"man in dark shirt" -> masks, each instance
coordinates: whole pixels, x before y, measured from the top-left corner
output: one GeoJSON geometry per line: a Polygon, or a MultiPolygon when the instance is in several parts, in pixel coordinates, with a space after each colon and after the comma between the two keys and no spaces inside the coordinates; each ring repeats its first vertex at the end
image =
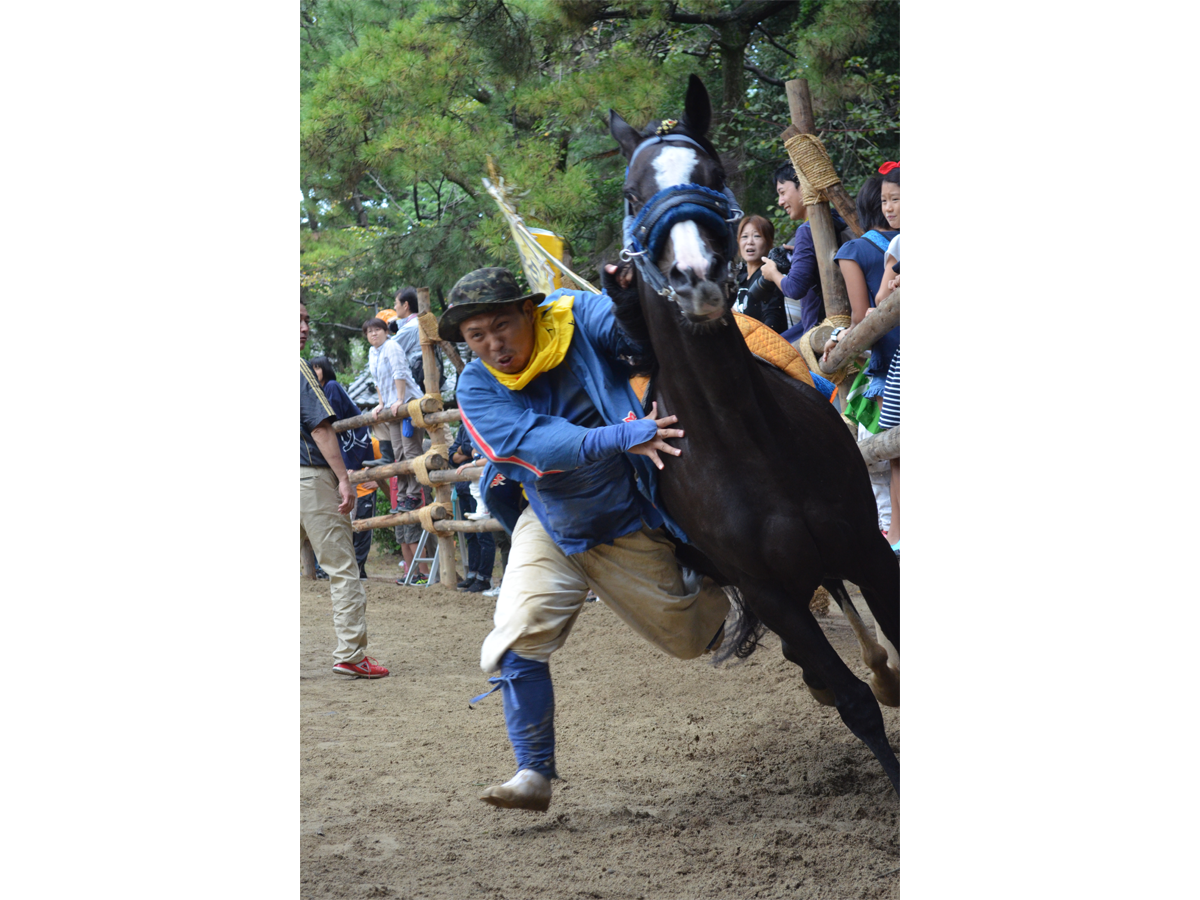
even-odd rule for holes
{"type": "MultiPolygon", "coordinates": [[[[311,542],[319,564],[329,575],[335,632],[337,637],[334,672],[355,677],[378,678],[388,675],[388,670],[366,655],[367,637],[365,617],[366,595],[359,578],[349,514],[354,504],[354,495],[331,422],[337,419],[310,367],[300,359],[300,509],[301,543],[307,538],[311,542]]],[[[309,317],[305,304],[300,304],[300,347],[302,351],[309,334],[309,317]]]]}

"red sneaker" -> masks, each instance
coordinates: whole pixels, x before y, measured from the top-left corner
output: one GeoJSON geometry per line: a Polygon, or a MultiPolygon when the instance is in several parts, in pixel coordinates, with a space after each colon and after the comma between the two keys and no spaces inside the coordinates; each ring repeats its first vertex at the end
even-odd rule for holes
{"type": "Polygon", "coordinates": [[[385,677],[389,675],[389,670],[377,664],[376,660],[370,657],[365,657],[356,664],[344,663],[338,663],[332,668],[335,673],[371,679],[385,677]]]}

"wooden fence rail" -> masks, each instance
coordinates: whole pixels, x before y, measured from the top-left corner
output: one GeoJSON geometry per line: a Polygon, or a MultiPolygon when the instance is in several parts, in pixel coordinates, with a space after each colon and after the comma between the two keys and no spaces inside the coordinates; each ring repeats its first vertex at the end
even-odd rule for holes
{"type": "MultiPolygon", "coordinates": [[[[399,475],[412,475],[417,473],[413,461],[407,459],[402,461],[356,470],[351,470],[347,473],[351,484],[357,484],[373,480],[384,480],[399,475]]],[[[450,465],[445,458],[437,455],[430,455],[425,458],[427,470],[446,470],[450,465]]]]}
{"type": "MultiPolygon", "coordinates": [[[[350,429],[362,427],[369,427],[376,424],[399,420],[408,417],[408,411],[402,406],[399,412],[394,414],[389,410],[382,410],[377,418],[371,413],[332,422],[332,427],[335,432],[340,432],[350,429]]],[[[436,409],[436,404],[429,402],[431,398],[426,397],[422,399],[422,413],[426,422],[432,425],[441,425],[461,422],[461,414],[457,408],[435,412],[429,412],[426,407],[436,409]]]]}
{"type": "Polygon", "coordinates": [[[848,361],[871,347],[877,340],[896,326],[900,319],[900,289],[898,288],[878,305],[877,309],[851,328],[843,333],[834,349],[830,351],[828,360],[820,360],[821,349],[815,349],[821,370],[826,375],[831,374],[848,361]]]}
{"type": "Polygon", "coordinates": [[[868,465],[883,460],[896,458],[900,456],[900,426],[895,427],[882,431],[863,440],[858,445],[864,461],[868,465]]]}

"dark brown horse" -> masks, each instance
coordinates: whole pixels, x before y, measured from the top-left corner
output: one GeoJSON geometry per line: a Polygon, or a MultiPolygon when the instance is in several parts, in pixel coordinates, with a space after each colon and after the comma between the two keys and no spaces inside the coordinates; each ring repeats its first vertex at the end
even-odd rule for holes
{"type": "Polygon", "coordinates": [[[729,237],[729,209],[721,203],[724,177],[719,158],[705,136],[711,116],[708,94],[699,79],[691,77],[682,121],[663,120],[639,134],[612,110],[609,129],[630,162],[624,190],[628,202],[624,258],[637,262],[633,285],[623,291],[611,276],[605,279],[623,325],[634,337],[651,344],[656,361],[652,392],[661,415],[677,415],[682,456],[666,458],[660,481],[661,501],[712,566],[698,566],[740,592],[744,627],[732,640],[740,657],[752,652],[763,624],[781,637],[785,656],[802,668],[804,680],[819,700],[832,701],[846,725],[871,749],[898,792],[899,763],[887,740],[879,707],[870,687],[853,674],[826,638],[807,605],[818,585],[825,585],[844,608],[850,603],[842,579],[858,584],[883,634],[899,650],[899,564],[877,526],[876,506],[863,459],[837,411],[820,392],[755,359],[732,320],[730,304],[734,247],[729,237]]]}

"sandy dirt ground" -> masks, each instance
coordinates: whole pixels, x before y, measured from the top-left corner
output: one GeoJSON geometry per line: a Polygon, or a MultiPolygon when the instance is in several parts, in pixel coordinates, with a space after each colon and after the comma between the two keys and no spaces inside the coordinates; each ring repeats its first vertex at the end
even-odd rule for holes
{"type": "MultiPolygon", "coordinates": [[[[515,770],[498,692],[471,709],[467,701],[489,687],[478,665],[480,642],[490,629],[493,600],[437,587],[396,587],[394,557],[368,561],[369,653],[392,671],[390,677],[371,681],[341,677],[331,672],[333,640],[328,582],[300,580],[300,893],[303,898],[602,898],[614,900],[673,898],[892,898],[899,896],[899,801],[871,753],[843,726],[835,711],[815,703],[772,635],[748,661],[716,669],[703,660],[672,660],[636,636],[601,603],[587,603],[566,646],[554,655],[558,780],[548,813],[493,809],[476,798],[481,787],[509,779],[515,770]]],[[[867,674],[846,621],[833,615],[821,623],[854,672],[867,674]]],[[[899,711],[883,709],[889,740],[899,752],[899,711]]]]}

